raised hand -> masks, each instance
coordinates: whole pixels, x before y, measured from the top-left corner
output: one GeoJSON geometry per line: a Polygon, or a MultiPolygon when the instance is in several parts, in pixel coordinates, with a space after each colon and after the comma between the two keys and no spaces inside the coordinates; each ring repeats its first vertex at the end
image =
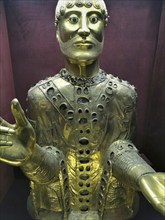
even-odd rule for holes
{"type": "Polygon", "coordinates": [[[14,99],[11,104],[11,110],[16,122],[14,125],[10,124],[1,118],[0,119],[0,160],[12,165],[19,166],[21,165],[32,155],[36,140],[35,134],[34,130],[29,122],[26,117],[17,99],[14,99]]]}
{"type": "Polygon", "coordinates": [[[163,215],[165,216],[165,173],[150,173],[145,175],[140,178],[139,183],[140,189],[143,194],[146,198],[153,206],[153,207],[163,215]]]}

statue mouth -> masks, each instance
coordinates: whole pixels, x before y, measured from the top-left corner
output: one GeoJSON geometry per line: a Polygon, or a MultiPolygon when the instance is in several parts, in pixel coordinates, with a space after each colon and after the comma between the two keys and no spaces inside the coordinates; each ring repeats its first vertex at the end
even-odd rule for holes
{"type": "Polygon", "coordinates": [[[73,45],[78,48],[83,49],[83,48],[87,49],[91,49],[95,44],[93,42],[89,41],[77,41],[79,42],[75,42],[73,45]]]}

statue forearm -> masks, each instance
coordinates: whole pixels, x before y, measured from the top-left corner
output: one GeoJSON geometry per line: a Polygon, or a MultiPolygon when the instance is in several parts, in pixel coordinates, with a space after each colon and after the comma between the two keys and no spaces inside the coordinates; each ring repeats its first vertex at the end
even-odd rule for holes
{"type": "Polygon", "coordinates": [[[121,140],[114,142],[110,147],[109,152],[108,152],[112,162],[113,174],[114,176],[124,183],[130,183],[128,184],[137,190],[139,190],[139,186],[138,184],[139,178],[143,175],[150,173],[155,173],[154,169],[150,166],[139,156],[138,151],[134,145],[129,141],[125,140],[121,140]]]}
{"type": "Polygon", "coordinates": [[[59,162],[61,157],[60,156],[59,151],[57,151],[55,147],[47,146],[49,147],[44,147],[42,148],[37,145],[36,144],[34,151],[32,155],[26,163],[24,163],[21,167],[22,170],[29,179],[36,182],[43,184],[47,183],[53,180],[58,179],[59,169],[60,169],[59,162]]]}

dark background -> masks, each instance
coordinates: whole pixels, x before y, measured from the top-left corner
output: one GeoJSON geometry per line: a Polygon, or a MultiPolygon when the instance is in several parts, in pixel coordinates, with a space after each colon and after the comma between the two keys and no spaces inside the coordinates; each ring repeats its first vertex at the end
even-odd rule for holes
{"type": "MultiPolygon", "coordinates": [[[[107,0],[106,2],[110,17],[108,26],[105,31],[105,48],[100,60],[101,68],[114,75],[127,80],[137,88],[138,95],[137,114],[137,118],[138,124],[136,146],[142,151],[157,171],[165,171],[165,165],[164,161],[165,151],[165,100],[164,96],[165,92],[165,0],[107,0]]],[[[26,107],[26,95],[29,88],[40,80],[57,73],[64,65],[64,60],[55,38],[54,15],[54,10],[57,0],[0,0],[0,115],[8,121],[13,121],[10,111],[10,101],[17,96],[25,111],[26,107]]],[[[13,177],[12,167],[0,163],[0,198],[2,200],[12,181],[13,177]]],[[[16,177],[21,177],[17,169],[15,172],[16,177]]]]}

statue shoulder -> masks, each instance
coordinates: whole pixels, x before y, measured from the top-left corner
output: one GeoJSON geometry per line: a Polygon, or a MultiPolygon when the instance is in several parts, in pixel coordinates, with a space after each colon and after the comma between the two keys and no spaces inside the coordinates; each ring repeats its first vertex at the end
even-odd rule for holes
{"type": "Polygon", "coordinates": [[[28,96],[27,94],[28,100],[37,100],[35,101],[39,100],[38,101],[40,100],[41,102],[41,99],[45,99],[44,90],[45,89],[50,86],[48,85],[53,81],[55,81],[58,77],[59,79],[59,74],[56,74],[56,75],[52,77],[48,77],[45,79],[40,81],[29,89],[28,92],[28,96]]]}
{"type": "Polygon", "coordinates": [[[108,76],[108,86],[110,86],[117,97],[118,98],[123,100],[126,99],[130,99],[128,100],[132,99],[135,103],[136,102],[137,96],[137,94],[135,86],[130,84],[128,81],[124,80],[121,79],[110,74],[108,76]]]}

